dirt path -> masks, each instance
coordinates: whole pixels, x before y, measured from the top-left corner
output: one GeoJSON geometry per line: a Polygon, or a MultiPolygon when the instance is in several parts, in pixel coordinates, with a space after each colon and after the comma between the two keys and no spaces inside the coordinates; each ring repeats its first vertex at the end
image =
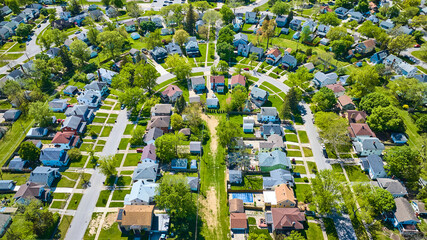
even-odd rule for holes
{"type": "Polygon", "coordinates": [[[207,125],[210,131],[211,143],[210,148],[213,155],[213,157],[215,157],[217,150],[218,143],[218,139],[216,131],[216,127],[218,126],[219,122],[214,116],[209,116],[205,114],[201,114],[202,121],[203,120],[207,122],[207,125]]]}

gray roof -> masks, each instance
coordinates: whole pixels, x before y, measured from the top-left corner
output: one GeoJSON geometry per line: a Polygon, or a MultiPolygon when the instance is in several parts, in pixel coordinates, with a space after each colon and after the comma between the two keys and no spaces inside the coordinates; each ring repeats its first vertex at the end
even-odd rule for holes
{"type": "Polygon", "coordinates": [[[172,105],[170,104],[156,104],[155,106],[151,108],[151,113],[160,114],[170,114],[172,110],[172,105]]]}
{"type": "Polygon", "coordinates": [[[144,136],[144,142],[149,142],[147,141],[155,140],[159,137],[163,135],[163,130],[159,129],[161,128],[153,127],[155,128],[151,128],[144,136]]]}
{"type": "Polygon", "coordinates": [[[269,124],[265,124],[260,127],[261,133],[262,131],[265,135],[269,135],[276,134],[280,136],[282,136],[284,135],[282,127],[278,124],[268,123],[269,124]]]}
{"type": "Polygon", "coordinates": [[[65,99],[54,99],[48,103],[49,107],[52,108],[62,108],[64,103],[67,103],[67,100],[65,99]]]}
{"type": "Polygon", "coordinates": [[[173,159],[171,162],[171,166],[174,167],[187,168],[188,162],[188,160],[186,159],[173,159]]]}
{"type": "Polygon", "coordinates": [[[134,171],[132,178],[133,181],[140,180],[140,179],[147,180],[152,180],[153,182],[156,180],[158,168],[158,164],[157,163],[149,162],[142,162],[137,165],[137,167],[134,171]]]}
{"type": "Polygon", "coordinates": [[[207,98],[206,101],[206,105],[209,106],[214,106],[212,105],[218,106],[219,102],[218,98],[207,98]]]}
{"type": "Polygon", "coordinates": [[[245,41],[248,42],[248,36],[246,34],[240,33],[238,33],[234,35],[234,41],[240,40],[240,39],[245,41]]]}
{"type": "Polygon", "coordinates": [[[399,29],[399,31],[404,32],[402,33],[410,35],[414,30],[410,28],[407,26],[401,26],[399,29]]]}
{"type": "Polygon", "coordinates": [[[78,129],[80,123],[82,122],[82,118],[75,116],[71,116],[69,117],[68,117],[64,120],[62,128],[67,127],[68,127],[72,129],[76,129],[77,131],[77,127],[78,129]]]}
{"type": "Polygon", "coordinates": [[[8,167],[9,169],[22,170],[27,162],[27,161],[22,159],[18,157],[16,157],[12,159],[9,163],[8,167]]]}
{"type": "Polygon", "coordinates": [[[383,150],[385,149],[384,144],[380,142],[378,138],[370,137],[368,138],[361,138],[360,141],[362,145],[364,151],[365,150],[383,150]]]}
{"type": "Polygon", "coordinates": [[[413,77],[417,79],[421,82],[427,82],[427,74],[418,74],[413,77]]]}
{"type": "Polygon", "coordinates": [[[267,141],[263,141],[259,143],[260,148],[285,148],[285,143],[284,145],[283,137],[277,134],[271,134],[267,139],[267,141]]]}
{"type": "Polygon", "coordinates": [[[8,110],[4,113],[3,118],[7,121],[13,121],[15,120],[20,116],[21,112],[20,110],[14,109],[10,109],[8,110]]]}
{"type": "Polygon", "coordinates": [[[263,177],[263,188],[266,189],[271,188],[278,185],[283,184],[290,184],[292,187],[294,184],[294,179],[291,172],[287,170],[281,169],[275,169],[277,170],[270,171],[270,177],[263,177]]]}
{"type": "Polygon", "coordinates": [[[67,86],[63,91],[63,92],[70,93],[75,93],[73,92],[77,91],[77,87],[75,86],[67,86]]]}
{"type": "Polygon", "coordinates": [[[0,214],[0,227],[3,229],[7,229],[7,225],[10,223],[11,219],[11,215],[7,214],[0,214]]]}
{"type": "Polygon", "coordinates": [[[40,166],[38,167],[37,167],[31,172],[29,180],[31,182],[43,185],[47,185],[48,184],[49,176],[52,175],[56,175],[59,173],[57,168],[53,168],[49,167],[40,166]]]}
{"type": "Polygon", "coordinates": [[[87,105],[74,105],[74,106],[69,108],[65,111],[65,115],[68,116],[81,116],[85,115],[89,108],[87,105]]]}
{"type": "Polygon", "coordinates": [[[140,199],[141,200],[145,202],[150,202],[150,198],[151,200],[156,194],[156,190],[159,184],[158,183],[154,183],[141,180],[139,180],[133,184],[130,194],[126,195],[124,200],[125,204],[126,205],[130,205],[132,200],[140,199]]]}
{"type": "Polygon", "coordinates": [[[256,18],[256,13],[254,12],[247,12],[246,11],[245,16],[246,19],[251,18],[256,18]]]}
{"type": "Polygon", "coordinates": [[[54,161],[58,160],[62,162],[64,162],[68,159],[67,154],[63,149],[59,148],[44,148],[40,153],[40,160],[42,161],[46,160],[47,161],[54,161]]]}
{"type": "Polygon", "coordinates": [[[291,168],[291,164],[289,159],[284,152],[277,150],[267,153],[260,153],[258,154],[259,164],[261,166],[270,167],[275,166],[280,164],[288,167],[291,168]]]}
{"type": "Polygon", "coordinates": [[[264,99],[266,96],[267,98],[268,92],[264,90],[257,87],[253,87],[251,91],[251,96],[253,96],[255,98],[260,98],[264,99]]]}
{"type": "Polygon", "coordinates": [[[387,178],[377,178],[377,183],[378,181],[379,186],[387,190],[388,191],[393,195],[407,195],[408,193],[404,185],[399,181],[395,179],[387,178]]]}
{"type": "Polygon", "coordinates": [[[382,160],[381,157],[380,157],[376,155],[370,155],[366,158],[367,162],[374,173],[378,173],[379,172],[384,171],[384,165],[382,160]]]}
{"type": "Polygon", "coordinates": [[[178,54],[181,55],[182,53],[182,51],[178,44],[172,42],[167,45],[166,46],[167,52],[172,55],[174,54],[178,54]]]}
{"type": "Polygon", "coordinates": [[[14,189],[10,189],[10,184],[13,184],[14,187],[14,181],[12,180],[0,180],[0,190],[12,190],[14,189]]]}
{"type": "Polygon", "coordinates": [[[389,29],[393,28],[394,27],[394,23],[391,21],[387,20],[385,21],[381,21],[380,24],[381,28],[383,26],[389,29]]]}
{"type": "Polygon", "coordinates": [[[57,56],[60,50],[61,49],[54,47],[56,48],[51,48],[45,53],[48,55],[57,56]]]}
{"type": "Polygon", "coordinates": [[[36,127],[38,128],[31,128],[28,133],[27,135],[34,136],[44,136],[45,134],[45,132],[46,128],[36,127]]]}
{"type": "Polygon", "coordinates": [[[199,152],[203,149],[202,148],[201,142],[193,141],[191,142],[190,143],[190,152],[199,152]]]}
{"type": "Polygon", "coordinates": [[[242,171],[240,170],[229,170],[229,179],[230,183],[241,183],[242,181],[242,171]]]}
{"type": "Polygon", "coordinates": [[[396,218],[399,223],[402,222],[411,221],[420,222],[420,221],[416,216],[415,212],[408,200],[402,197],[400,197],[395,199],[394,199],[396,206],[396,210],[394,214],[396,218]]]}
{"type": "Polygon", "coordinates": [[[205,85],[205,80],[204,76],[198,76],[194,77],[191,77],[191,79],[192,87],[195,88],[195,86],[200,85],[205,85]]]}
{"type": "Polygon", "coordinates": [[[9,74],[10,77],[15,79],[16,78],[22,77],[24,74],[20,69],[17,69],[13,71],[9,74]]]}
{"type": "Polygon", "coordinates": [[[285,54],[282,58],[281,60],[283,64],[284,63],[295,66],[297,65],[297,59],[293,56],[289,54],[285,54]]]}
{"type": "Polygon", "coordinates": [[[84,86],[86,87],[83,87],[87,90],[89,90],[102,91],[102,90],[107,84],[107,83],[99,81],[94,81],[90,83],[84,86]]]}
{"type": "Polygon", "coordinates": [[[187,181],[190,187],[190,189],[198,189],[198,185],[199,181],[198,177],[187,177],[187,181]]]}

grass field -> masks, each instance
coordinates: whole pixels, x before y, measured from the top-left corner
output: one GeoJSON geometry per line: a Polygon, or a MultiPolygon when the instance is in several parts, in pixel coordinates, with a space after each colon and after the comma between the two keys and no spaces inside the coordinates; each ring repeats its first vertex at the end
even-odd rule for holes
{"type": "Polygon", "coordinates": [[[289,150],[288,152],[287,150],[287,156],[290,157],[302,157],[302,155],[300,151],[293,151],[289,150]]]}
{"type": "Polygon", "coordinates": [[[303,147],[304,156],[307,157],[312,157],[313,155],[312,150],[311,149],[307,147],[303,147]]]}
{"type": "Polygon", "coordinates": [[[370,181],[368,176],[363,172],[359,166],[344,166],[345,169],[350,181],[353,182],[368,182],[370,181]]]}
{"type": "Polygon", "coordinates": [[[57,230],[57,231],[60,236],[59,240],[60,239],[64,239],[70,225],[72,221],[73,217],[74,216],[64,215],[62,218],[57,230]]]}
{"type": "Polygon", "coordinates": [[[112,200],[123,200],[126,194],[129,194],[131,190],[115,190],[113,193],[112,200]]]}
{"type": "Polygon", "coordinates": [[[303,130],[299,131],[298,132],[299,138],[301,142],[302,143],[309,143],[309,141],[306,131],[301,131],[303,130]]]}
{"type": "Polygon", "coordinates": [[[112,192],[109,190],[102,190],[100,193],[99,197],[96,204],[96,207],[106,207],[107,202],[110,194],[112,192]]]}
{"type": "Polygon", "coordinates": [[[301,174],[306,174],[306,171],[305,166],[297,165],[298,166],[293,166],[293,171],[296,172],[300,173],[301,174]]]}
{"type": "Polygon", "coordinates": [[[304,198],[303,197],[303,193],[306,191],[312,191],[311,186],[310,184],[297,184],[299,183],[295,184],[295,188],[294,191],[296,196],[298,200],[298,201],[303,202],[304,198]]]}
{"type": "Polygon", "coordinates": [[[131,153],[127,154],[124,164],[124,166],[136,166],[140,160],[141,154],[139,153],[131,153]]]}
{"type": "Polygon", "coordinates": [[[124,130],[124,135],[128,135],[132,134],[133,128],[134,130],[134,125],[132,124],[128,124],[126,127],[125,132],[124,130]]]}
{"type": "Polygon", "coordinates": [[[66,201],[53,200],[51,206],[50,206],[51,208],[60,209],[64,209],[65,205],[66,205],[66,201]]]}
{"type": "Polygon", "coordinates": [[[321,228],[319,224],[310,222],[308,224],[308,229],[307,229],[303,231],[303,235],[306,235],[306,238],[309,240],[320,240],[324,239],[323,236],[321,228]]]}
{"type": "Polygon", "coordinates": [[[71,199],[67,209],[71,210],[75,210],[77,209],[81,199],[83,195],[83,194],[78,193],[74,193],[71,199]]]}
{"type": "Polygon", "coordinates": [[[109,136],[111,131],[113,127],[109,126],[104,126],[104,128],[101,134],[101,137],[107,137],[109,136]]]}
{"type": "Polygon", "coordinates": [[[298,139],[296,134],[286,134],[285,136],[285,140],[290,142],[294,142],[298,143],[298,139]]]}
{"type": "Polygon", "coordinates": [[[23,140],[24,139],[26,134],[31,127],[34,123],[35,121],[32,119],[25,119],[25,118],[21,116],[12,126],[2,139],[0,141],[0,164],[3,165],[7,159],[11,156],[13,152],[19,145],[23,140]]]}
{"type": "Polygon", "coordinates": [[[122,138],[119,144],[119,150],[126,150],[127,146],[129,142],[130,138],[122,138]]]}

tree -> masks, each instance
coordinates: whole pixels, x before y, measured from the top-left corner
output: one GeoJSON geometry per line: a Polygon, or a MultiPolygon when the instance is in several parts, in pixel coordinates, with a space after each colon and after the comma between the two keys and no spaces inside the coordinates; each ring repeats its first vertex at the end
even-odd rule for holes
{"type": "Polygon", "coordinates": [[[68,8],[68,11],[70,11],[72,16],[74,16],[78,14],[82,11],[82,7],[81,6],[77,0],[70,0],[68,8]]]}
{"type": "Polygon", "coordinates": [[[33,26],[29,24],[25,24],[21,23],[21,25],[20,23],[16,30],[16,35],[22,38],[26,38],[31,33],[33,26]]]}
{"type": "Polygon", "coordinates": [[[143,139],[143,138],[145,134],[145,128],[142,128],[144,127],[138,125],[132,132],[132,137],[129,142],[131,146],[139,146],[144,144],[143,139]]]}
{"type": "Polygon", "coordinates": [[[376,132],[397,131],[401,131],[405,128],[404,127],[403,121],[398,113],[393,106],[383,107],[379,106],[379,107],[374,108],[371,115],[367,117],[367,122],[371,129],[376,132]]]}
{"type": "Polygon", "coordinates": [[[136,18],[140,16],[141,14],[141,10],[137,4],[136,2],[128,2],[126,5],[126,10],[129,16],[133,17],[131,18],[136,18]]]}
{"type": "Polygon", "coordinates": [[[312,99],[313,104],[315,104],[315,110],[318,111],[326,111],[330,110],[334,107],[336,103],[336,99],[333,91],[330,89],[326,87],[322,87],[319,91],[315,93],[312,99]]]}
{"type": "Polygon", "coordinates": [[[423,115],[416,120],[416,124],[421,131],[426,132],[427,132],[427,115],[425,114],[423,115]]]}
{"type": "Polygon", "coordinates": [[[167,57],[165,62],[167,67],[171,68],[170,72],[176,75],[177,79],[179,80],[183,80],[189,78],[192,69],[191,64],[187,62],[185,58],[176,54],[174,55],[170,55],[167,57]]]}
{"type": "Polygon", "coordinates": [[[107,52],[114,58],[121,52],[125,42],[125,40],[122,35],[116,31],[106,31],[101,33],[100,33],[97,38],[99,44],[102,48],[104,50],[107,52]]]}
{"type": "Polygon", "coordinates": [[[262,28],[262,38],[267,40],[266,50],[267,48],[268,50],[269,42],[270,38],[274,37],[275,33],[276,22],[273,20],[267,20],[267,17],[264,21],[261,30],[262,28]]]}
{"type": "Polygon", "coordinates": [[[303,67],[300,67],[302,68],[298,68],[295,72],[290,72],[288,75],[288,80],[292,86],[294,86],[298,87],[302,90],[306,89],[309,85],[309,82],[313,79],[314,75],[315,74],[310,73],[307,68],[303,67]]]}
{"type": "Polygon", "coordinates": [[[140,102],[144,99],[144,97],[143,93],[140,88],[136,87],[132,87],[134,88],[127,88],[124,92],[119,94],[119,99],[118,99],[120,103],[125,105],[130,109],[136,108],[140,102]]]}
{"type": "Polygon", "coordinates": [[[234,13],[233,12],[228,6],[224,4],[221,8],[220,11],[221,17],[222,15],[222,19],[224,23],[225,24],[230,24],[235,17],[234,13]]]}
{"type": "Polygon", "coordinates": [[[393,195],[388,191],[385,189],[379,187],[375,187],[373,193],[373,199],[372,203],[377,213],[381,213],[390,211],[394,209],[395,209],[395,204],[393,195]]]}
{"type": "Polygon", "coordinates": [[[247,99],[248,94],[246,88],[240,85],[234,87],[233,90],[230,104],[231,110],[242,110],[247,99]]]}
{"type": "Polygon", "coordinates": [[[334,40],[336,41],[332,41],[331,44],[332,52],[336,54],[336,56],[343,58],[343,57],[347,56],[349,50],[353,43],[352,41],[344,40],[334,40]]]}
{"type": "Polygon", "coordinates": [[[59,51],[58,56],[61,60],[63,66],[65,67],[66,71],[66,72],[70,72],[74,71],[74,66],[71,59],[69,52],[69,51],[66,46],[62,46],[59,51]]]}
{"type": "Polygon", "coordinates": [[[301,234],[300,232],[296,231],[291,231],[290,235],[284,239],[289,240],[305,240],[305,239],[301,234]]]}
{"type": "Polygon", "coordinates": [[[196,133],[200,131],[201,130],[199,130],[202,124],[201,114],[200,107],[198,104],[193,104],[184,109],[184,115],[186,115],[186,123],[187,121],[192,133],[196,133]]]}
{"type": "Polygon", "coordinates": [[[135,70],[135,85],[141,87],[145,90],[150,94],[157,84],[156,80],[158,76],[158,72],[157,71],[152,65],[148,64],[138,64],[135,70]]]}
{"type": "MultiPolygon", "coordinates": [[[[202,18],[205,22],[213,27],[216,22],[222,18],[221,14],[214,10],[209,10],[205,12],[202,18]]],[[[195,2],[198,3],[200,2],[195,2]]]]}
{"type": "Polygon", "coordinates": [[[87,37],[90,43],[93,45],[97,46],[99,44],[97,40],[97,38],[100,32],[99,31],[99,30],[93,27],[89,28],[89,29],[87,33],[87,37]]]}
{"type": "Polygon", "coordinates": [[[340,152],[345,151],[350,144],[350,140],[348,136],[348,124],[346,119],[342,118],[336,114],[331,112],[319,112],[315,114],[316,123],[320,130],[320,137],[323,138],[324,142],[332,147],[338,159],[340,159],[340,152]]]}
{"type": "Polygon", "coordinates": [[[394,147],[387,151],[388,152],[384,155],[384,159],[387,163],[384,168],[389,171],[393,175],[397,177],[405,180],[409,182],[414,182],[418,181],[421,171],[422,163],[422,159],[420,153],[416,150],[408,146],[400,146],[398,147],[394,147]]]}
{"type": "Polygon", "coordinates": [[[178,131],[183,127],[183,120],[181,116],[181,115],[174,113],[171,117],[171,126],[173,130],[178,131]]]}
{"type": "Polygon", "coordinates": [[[366,113],[371,114],[372,110],[379,106],[384,107],[386,107],[390,105],[390,102],[387,96],[381,93],[377,92],[373,92],[363,97],[360,102],[359,107],[366,112],[366,113]]]}
{"type": "Polygon", "coordinates": [[[404,8],[413,7],[417,7],[421,4],[421,0],[404,0],[403,3],[403,5],[406,7],[404,8]]]}
{"type": "Polygon", "coordinates": [[[150,49],[154,49],[154,47],[158,46],[162,46],[160,31],[159,29],[158,29],[153,32],[149,32],[151,33],[144,40],[147,45],[147,48],[150,49]]]}
{"type": "Polygon", "coordinates": [[[194,2],[193,4],[197,10],[198,12],[199,10],[202,14],[207,10],[213,7],[206,1],[196,1],[198,2],[194,2]]]}
{"type": "Polygon", "coordinates": [[[349,35],[346,28],[344,27],[334,27],[329,30],[326,36],[326,37],[332,41],[339,40],[349,35]]]}
{"type": "Polygon", "coordinates": [[[425,30],[427,30],[427,23],[426,25],[427,19],[427,15],[421,15],[413,17],[413,18],[411,22],[411,26],[416,27],[420,27],[424,29],[425,30]]]}
{"type": "Polygon", "coordinates": [[[364,13],[369,11],[369,5],[367,0],[359,0],[357,6],[356,5],[355,10],[360,12],[364,13]]]}
{"type": "Polygon", "coordinates": [[[178,146],[181,145],[182,141],[184,141],[185,137],[182,133],[175,132],[177,133],[173,133],[165,134],[161,136],[155,140],[156,152],[157,155],[159,159],[161,159],[164,163],[168,163],[173,159],[179,157],[178,150],[178,146]]]}
{"type": "Polygon", "coordinates": [[[291,88],[290,88],[284,100],[289,106],[292,113],[297,114],[299,113],[298,105],[301,98],[301,93],[297,88],[293,87],[291,88]]]}
{"type": "Polygon", "coordinates": [[[187,32],[191,35],[194,35],[195,33],[195,24],[197,19],[196,18],[196,14],[193,9],[193,6],[190,2],[188,11],[187,11],[185,28],[187,32]]]}
{"type": "Polygon", "coordinates": [[[349,78],[350,82],[353,84],[350,92],[354,98],[360,98],[375,90],[375,87],[380,83],[379,80],[379,75],[374,67],[370,66],[367,66],[360,68],[355,71],[353,71],[349,78]]]}
{"type": "Polygon", "coordinates": [[[14,14],[19,14],[21,12],[19,4],[17,0],[7,0],[5,1],[7,6],[11,9],[14,14]]]}
{"type": "Polygon", "coordinates": [[[300,35],[301,39],[301,42],[307,42],[310,38],[311,32],[309,26],[305,26],[302,30],[300,35]]]}
{"type": "Polygon", "coordinates": [[[123,0],[111,0],[111,3],[117,8],[121,8],[125,5],[124,4],[123,0]]]}
{"type": "Polygon", "coordinates": [[[219,56],[221,60],[226,60],[230,61],[235,58],[234,53],[234,46],[231,44],[223,42],[217,44],[217,53],[219,56]]]}
{"type": "Polygon", "coordinates": [[[227,27],[221,28],[218,34],[218,43],[222,43],[224,42],[226,43],[233,44],[234,37],[235,33],[230,26],[229,24],[227,27]]]}
{"type": "Polygon", "coordinates": [[[239,124],[236,123],[231,121],[227,121],[223,119],[221,119],[217,127],[216,126],[217,133],[219,140],[220,145],[224,147],[229,146],[234,142],[234,138],[240,136],[240,131],[239,124]]]}
{"type": "Polygon", "coordinates": [[[143,112],[148,113],[150,113],[152,107],[156,106],[155,105],[160,103],[160,97],[153,96],[151,97],[146,100],[143,108],[143,112]]]}
{"type": "Polygon", "coordinates": [[[229,7],[233,8],[234,11],[232,12],[235,13],[235,9],[238,7],[242,6],[243,4],[243,2],[239,0],[228,0],[227,3],[229,7]]]}
{"type": "Polygon", "coordinates": [[[400,54],[400,52],[406,49],[411,47],[416,43],[413,36],[405,34],[402,34],[392,39],[391,40],[388,45],[388,47],[390,50],[398,55],[400,54]]]}
{"type": "Polygon", "coordinates": [[[229,69],[229,64],[225,61],[221,60],[221,62],[220,60],[217,67],[220,72],[224,75],[228,75],[229,69]]]}
{"type": "Polygon", "coordinates": [[[54,38],[51,30],[49,29],[47,29],[44,34],[40,36],[40,41],[44,49],[46,50],[50,49],[50,48],[53,43],[53,38],[54,38]]]}
{"type": "Polygon", "coordinates": [[[148,31],[149,32],[154,32],[156,29],[155,23],[151,21],[142,21],[140,24],[140,28],[143,32],[144,33],[148,31]]]}
{"type": "Polygon", "coordinates": [[[20,147],[18,153],[21,159],[29,161],[30,166],[33,167],[40,165],[39,157],[41,152],[40,149],[35,146],[34,143],[30,142],[23,142],[20,147]]]}
{"type": "Polygon", "coordinates": [[[180,114],[184,111],[186,104],[185,98],[181,95],[181,96],[177,98],[177,100],[175,104],[175,110],[176,110],[178,114],[180,114]]]}
{"type": "Polygon", "coordinates": [[[40,101],[36,102],[34,102],[30,104],[29,111],[29,115],[33,117],[38,124],[42,127],[46,127],[50,125],[51,123],[51,111],[49,108],[48,104],[40,101]]]}
{"type": "Polygon", "coordinates": [[[286,3],[281,1],[277,1],[273,6],[271,10],[274,14],[278,16],[283,15],[289,12],[290,8],[291,8],[289,4],[286,3]]]}
{"type": "Polygon", "coordinates": [[[178,43],[178,45],[182,48],[183,48],[185,43],[187,42],[189,37],[189,33],[186,31],[182,29],[180,29],[176,31],[173,37],[173,40],[178,43]]]}
{"type": "Polygon", "coordinates": [[[99,166],[100,172],[106,176],[107,177],[113,176],[113,175],[117,174],[117,171],[114,165],[114,160],[115,162],[114,155],[108,155],[110,156],[105,156],[100,159],[99,162],[99,166]]]}
{"type": "Polygon", "coordinates": [[[80,161],[82,157],[82,155],[79,149],[77,148],[73,148],[69,150],[68,151],[67,153],[69,157],[72,162],[80,161]]]}
{"type": "Polygon", "coordinates": [[[328,12],[324,14],[321,14],[319,17],[319,22],[323,24],[334,26],[339,26],[341,22],[341,20],[337,17],[336,13],[332,12],[328,12]]]}
{"type": "Polygon", "coordinates": [[[333,210],[341,208],[342,196],[340,191],[342,187],[341,183],[338,180],[336,173],[331,170],[322,170],[317,173],[315,178],[312,181],[312,186],[314,194],[314,198],[313,199],[317,206],[317,209],[320,214],[327,214],[332,213],[333,210]]]}
{"type": "Polygon", "coordinates": [[[111,0],[102,0],[102,3],[108,8],[110,4],[111,0]]]}
{"type": "Polygon", "coordinates": [[[70,44],[70,48],[71,54],[76,61],[75,61],[77,66],[83,66],[85,62],[89,60],[90,56],[90,52],[87,46],[87,44],[80,40],[75,40],[70,44]]]}
{"type": "Polygon", "coordinates": [[[426,98],[427,92],[427,84],[419,81],[414,78],[408,78],[402,77],[390,82],[387,86],[391,91],[395,93],[396,96],[404,102],[410,104],[415,108],[422,103],[422,100],[426,98]]]}

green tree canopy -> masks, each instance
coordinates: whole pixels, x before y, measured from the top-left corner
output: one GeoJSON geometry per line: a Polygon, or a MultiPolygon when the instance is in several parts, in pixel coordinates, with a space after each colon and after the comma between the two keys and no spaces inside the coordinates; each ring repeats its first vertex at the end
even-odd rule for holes
{"type": "Polygon", "coordinates": [[[103,157],[98,161],[99,163],[99,168],[101,173],[108,177],[112,176],[118,173],[114,165],[114,160],[115,162],[114,155],[110,155],[108,156],[103,157]]]}
{"type": "Polygon", "coordinates": [[[217,133],[219,140],[220,145],[224,146],[222,147],[230,146],[231,143],[233,143],[234,139],[239,136],[240,136],[240,129],[239,124],[238,124],[234,122],[225,120],[226,119],[221,119],[217,127],[216,126],[217,133]]]}
{"type": "Polygon", "coordinates": [[[20,147],[18,153],[21,159],[29,161],[30,166],[34,168],[40,164],[39,158],[41,150],[35,146],[34,143],[30,142],[23,142],[20,147]]]}
{"type": "Polygon", "coordinates": [[[373,109],[371,115],[367,117],[367,122],[371,129],[376,132],[397,131],[403,131],[404,129],[404,125],[403,121],[398,113],[393,106],[383,107],[380,106],[373,109]]]}
{"type": "Polygon", "coordinates": [[[222,17],[223,22],[226,24],[230,24],[234,18],[235,16],[233,12],[228,6],[224,4],[221,8],[220,11],[220,13],[222,17]]]}
{"type": "Polygon", "coordinates": [[[44,102],[38,101],[39,102],[34,102],[30,104],[29,111],[29,115],[33,117],[38,124],[42,127],[46,127],[50,125],[52,122],[51,111],[49,108],[48,104],[44,102]]]}
{"type": "Polygon", "coordinates": [[[156,151],[157,157],[163,161],[161,162],[168,163],[173,159],[179,157],[178,146],[181,145],[182,141],[184,141],[185,137],[182,133],[175,132],[177,133],[173,133],[165,134],[155,140],[156,151]]]}
{"type": "Polygon", "coordinates": [[[423,99],[427,98],[427,83],[421,82],[414,78],[409,78],[401,77],[401,78],[390,81],[387,86],[391,91],[395,93],[395,95],[405,103],[410,104],[414,108],[421,104],[423,99]]]}
{"type": "Polygon", "coordinates": [[[84,63],[89,60],[90,56],[90,52],[87,46],[87,44],[80,40],[74,40],[70,45],[70,50],[71,54],[75,60],[77,66],[83,66],[84,63]]]}
{"type": "Polygon", "coordinates": [[[20,23],[22,24],[19,24],[19,25],[16,30],[16,35],[23,38],[29,37],[27,36],[31,33],[33,26],[29,24],[20,23]]]}
{"type": "Polygon", "coordinates": [[[239,85],[235,87],[234,86],[232,93],[232,100],[231,98],[230,106],[231,110],[243,110],[244,105],[248,97],[248,94],[246,88],[240,85],[239,85]]]}
{"type": "Polygon", "coordinates": [[[170,72],[176,75],[177,79],[182,80],[184,80],[190,77],[191,72],[192,68],[191,63],[187,62],[185,58],[176,54],[174,55],[170,55],[167,57],[165,62],[167,67],[171,68],[170,72]]]}
{"type": "Polygon", "coordinates": [[[376,86],[378,86],[380,82],[379,79],[379,75],[375,68],[371,66],[365,66],[363,67],[358,69],[350,74],[349,81],[351,84],[352,82],[352,88],[350,92],[352,96],[356,98],[360,98],[368,94],[369,93],[374,92],[376,86]]]}
{"type": "Polygon", "coordinates": [[[422,163],[422,159],[419,151],[408,146],[400,146],[398,147],[394,147],[387,151],[384,155],[384,159],[387,163],[385,169],[392,175],[405,180],[409,182],[414,182],[418,181],[421,171],[422,163]]]}
{"type": "Polygon", "coordinates": [[[402,34],[392,39],[391,40],[388,45],[389,50],[399,55],[402,51],[413,46],[416,43],[413,36],[405,34],[402,34]]]}
{"type": "Polygon", "coordinates": [[[104,31],[98,35],[97,39],[102,49],[107,52],[110,56],[114,58],[121,52],[124,45],[125,41],[124,37],[118,32],[116,31],[104,31]]]}
{"type": "Polygon", "coordinates": [[[363,97],[362,97],[359,107],[367,113],[370,114],[374,108],[381,106],[382,107],[386,107],[390,105],[390,102],[387,96],[381,93],[377,92],[372,92],[374,93],[369,93],[369,94],[363,97]]]}
{"type": "Polygon", "coordinates": [[[271,12],[272,12],[278,16],[281,15],[285,15],[283,14],[289,13],[290,9],[291,8],[289,4],[286,3],[281,1],[277,1],[273,6],[271,10],[271,12]]]}
{"type": "Polygon", "coordinates": [[[324,14],[321,14],[319,17],[319,22],[323,24],[334,26],[336,26],[340,25],[341,21],[337,16],[335,12],[328,12],[324,14]]]}
{"type": "Polygon", "coordinates": [[[312,101],[315,106],[315,110],[318,111],[327,111],[332,109],[335,105],[337,101],[335,97],[334,92],[330,89],[326,87],[323,87],[313,95],[312,101]]]}
{"type": "Polygon", "coordinates": [[[315,178],[312,181],[312,186],[314,194],[314,198],[313,199],[317,206],[318,213],[325,214],[332,213],[333,210],[338,210],[341,208],[342,200],[342,196],[340,191],[342,187],[342,185],[337,176],[336,173],[331,170],[322,170],[317,173],[315,178]]]}

